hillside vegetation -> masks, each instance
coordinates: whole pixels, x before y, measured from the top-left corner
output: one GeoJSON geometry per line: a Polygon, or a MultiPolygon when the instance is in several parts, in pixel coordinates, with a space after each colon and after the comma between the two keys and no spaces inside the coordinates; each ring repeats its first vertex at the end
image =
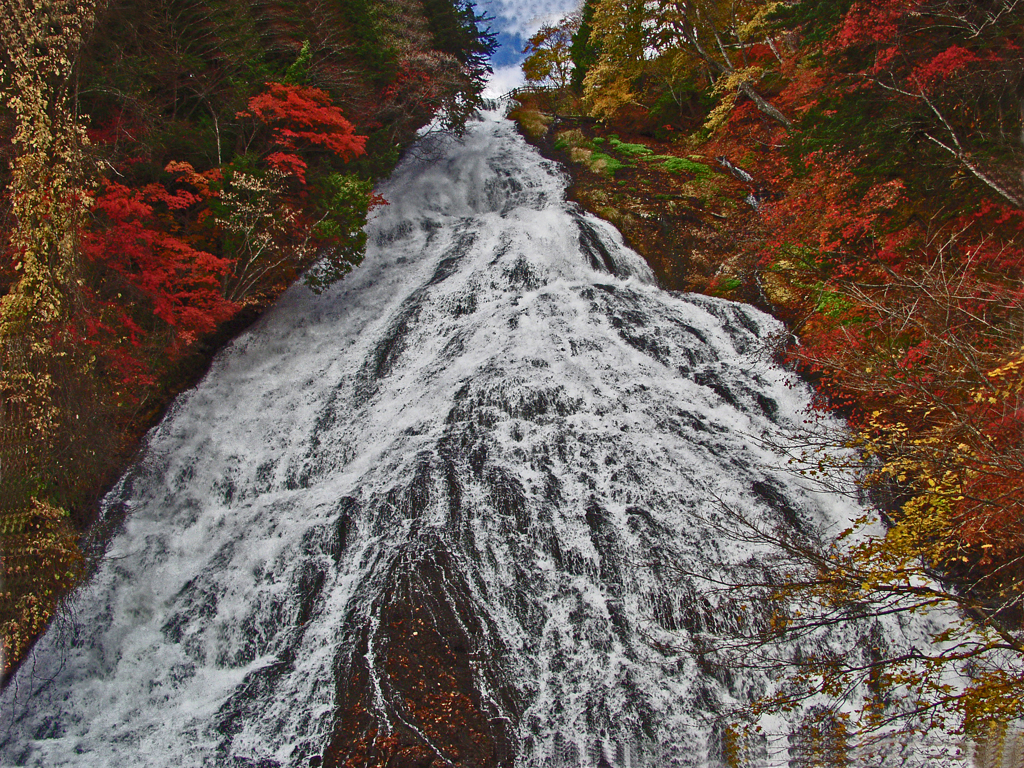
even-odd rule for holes
{"type": "Polygon", "coordinates": [[[1024,581],[1024,155],[1024,6],[1014,0],[787,0],[654,0],[588,0],[580,12],[530,39],[524,71],[536,90],[522,95],[515,115],[526,134],[571,165],[576,199],[617,224],[654,266],[665,286],[755,301],[787,320],[800,343],[781,343],[776,351],[815,383],[819,410],[846,416],[849,434],[823,434],[817,429],[786,437],[795,470],[832,487],[852,468],[882,510],[884,533],[873,534],[870,519],[836,540],[811,549],[778,531],[751,531],[737,515],[737,534],[778,539],[787,553],[775,585],[740,580],[727,586],[738,603],[755,599],[775,601],[771,626],[749,627],[728,642],[708,635],[704,648],[714,663],[776,665],[793,671],[788,694],[746,710],[748,715],[790,708],[809,695],[829,700],[813,727],[823,743],[851,730],[884,732],[895,727],[963,729],[977,734],[1024,715],[1024,638],[1021,603],[1024,581]],[[927,653],[897,659],[878,647],[869,663],[841,658],[768,659],[760,652],[772,637],[797,637],[849,619],[943,608],[961,618],[949,630],[936,630],[927,653]],[[867,684],[868,699],[853,700],[857,680],[867,684]]]}
{"type": "Polygon", "coordinates": [[[3,675],[8,675],[87,567],[78,539],[95,517],[97,497],[120,472],[139,438],[174,393],[195,380],[217,346],[243,327],[300,275],[317,292],[341,277],[363,257],[366,214],[386,201],[372,194],[373,180],[388,173],[417,131],[440,115],[438,129],[460,131],[478,103],[494,41],[467,0],[302,0],[280,4],[234,0],[11,0],[0,15],[0,253],[0,623],[3,675]]]}

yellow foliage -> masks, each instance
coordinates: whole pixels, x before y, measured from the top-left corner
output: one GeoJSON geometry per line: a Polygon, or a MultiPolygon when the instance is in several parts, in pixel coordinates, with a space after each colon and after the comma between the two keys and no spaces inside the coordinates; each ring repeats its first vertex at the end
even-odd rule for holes
{"type": "Polygon", "coordinates": [[[758,67],[750,67],[732,72],[716,81],[712,92],[719,95],[719,104],[707,115],[703,128],[709,132],[713,132],[725,124],[735,105],[739,90],[743,83],[754,83],[758,81],[763,73],[763,69],[758,67]]]}
{"type": "MultiPolygon", "coordinates": [[[[1003,385],[998,390],[1004,396],[1020,393],[1024,384],[1024,346],[1016,354],[1003,364],[988,372],[987,376],[995,386],[1003,385]]],[[[975,396],[980,398],[980,392],[975,396]]]]}
{"type": "Polygon", "coordinates": [[[72,420],[66,395],[68,381],[82,376],[90,358],[74,354],[68,329],[80,283],[77,235],[88,204],[85,155],[86,136],[67,99],[75,57],[94,14],[94,0],[10,0],[0,15],[0,42],[5,52],[1,97],[14,114],[14,156],[7,193],[11,201],[9,245],[19,280],[0,301],[0,401],[6,405],[0,417],[0,442],[21,434],[15,477],[4,477],[3,589],[0,610],[4,672],[12,666],[53,615],[61,596],[77,578],[80,557],[67,516],[32,490],[61,470],[62,453],[67,448],[58,437],[72,420]]]}
{"type": "Polygon", "coordinates": [[[8,52],[10,63],[4,74],[4,100],[14,112],[16,122],[14,140],[16,151],[9,191],[15,223],[11,244],[22,279],[0,304],[0,336],[16,336],[63,316],[68,291],[74,284],[77,266],[75,257],[77,226],[88,199],[82,192],[82,148],[87,142],[84,130],[65,106],[65,82],[71,73],[71,60],[81,42],[84,26],[93,19],[94,2],[35,2],[15,0],[0,17],[0,38],[8,52]]]}
{"type": "Polygon", "coordinates": [[[570,158],[574,163],[583,164],[589,164],[593,153],[592,150],[575,146],[570,148],[570,158]]]}
{"type": "Polygon", "coordinates": [[[645,3],[634,0],[601,0],[596,5],[592,25],[592,41],[601,48],[600,58],[588,72],[584,82],[584,94],[593,114],[600,117],[609,117],[619,108],[634,101],[632,82],[643,70],[647,37],[644,25],[648,18],[645,3]]]}
{"type": "Polygon", "coordinates": [[[4,554],[0,594],[0,673],[6,674],[21,657],[37,634],[42,631],[58,609],[60,599],[80,578],[83,560],[76,543],[76,537],[63,511],[39,499],[32,499],[27,523],[19,534],[0,534],[4,554]]]}
{"type": "Polygon", "coordinates": [[[768,30],[768,18],[777,10],[786,4],[779,2],[768,2],[754,7],[753,13],[748,20],[740,24],[737,29],[737,37],[743,42],[761,38],[768,30]]]}
{"type": "Polygon", "coordinates": [[[587,143],[587,139],[583,132],[577,129],[563,130],[556,134],[555,139],[557,143],[562,143],[572,148],[579,147],[587,143]]]}
{"type": "Polygon", "coordinates": [[[630,79],[622,74],[613,64],[602,60],[589,71],[584,81],[584,91],[593,115],[602,118],[607,118],[612,116],[622,107],[635,102],[635,96],[632,90],[630,79]]]}
{"type": "Polygon", "coordinates": [[[549,126],[553,119],[551,115],[545,114],[536,109],[523,107],[519,107],[510,112],[509,117],[517,122],[530,137],[534,139],[539,139],[545,135],[549,126]]]}

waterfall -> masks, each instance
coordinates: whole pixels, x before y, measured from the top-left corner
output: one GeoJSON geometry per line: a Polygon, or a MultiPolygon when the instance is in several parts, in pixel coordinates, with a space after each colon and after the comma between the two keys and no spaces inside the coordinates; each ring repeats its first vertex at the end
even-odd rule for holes
{"type": "MultiPolygon", "coordinates": [[[[0,698],[0,764],[22,766],[362,766],[381,750],[403,755],[402,765],[629,766],[719,766],[724,762],[719,712],[768,691],[768,675],[708,668],[685,649],[687,632],[722,618],[700,580],[683,576],[758,558],[758,545],[729,540],[716,525],[725,505],[766,526],[777,522],[828,535],[862,513],[853,500],[820,492],[783,469],[784,460],[756,437],[801,425],[809,392],[764,353],[765,340],[783,327],[752,307],[712,298],[664,292],[613,228],[564,201],[566,178],[494,112],[481,115],[462,140],[437,138],[408,157],[380,191],[391,203],[372,217],[366,261],[347,278],[318,297],[300,285],[217,357],[204,381],[178,399],[103,505],[112,533],[95,573],[36,647],[0,698]]],[[[787,736],[764,742],[762,765],[787,765],[787,736]]],[[[836,648],[857,639],[836,631],[836,648]]]]}

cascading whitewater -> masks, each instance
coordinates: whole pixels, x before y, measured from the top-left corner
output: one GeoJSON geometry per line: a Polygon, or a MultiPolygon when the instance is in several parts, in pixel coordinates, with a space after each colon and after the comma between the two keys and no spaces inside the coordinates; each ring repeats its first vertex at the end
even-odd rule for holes
{"type": "MultiPolygon", "coordinates": [[[[299,287],[218,357],[203,383],[181,397],[148,438],[143,456],[105,500],[108,521],[121,521],[96,572],[2,693],[0,757],[3,766],[279,766],[392,764],[521,765],[721,765],[724,756],[718,712],[769,690],[767,675],[706,668],[685,651],[687,631],[720,619],[701,582],[678,575],[758,558],[758,546],[726,540],[714,524],[725,504],[756,521],[816,529],[842,526],[859,512],[847,499],[823,496],[777,468],[781,460],[752,437],[800,424],[808,394],[761,353],[761,341],[782,326],[752,308],[721,300],[665,293],[614,229],[565,202],[563,174],[524,143],[498,114],[486,113],[461,142],[445,139],[405,162],[381,191],[390,202],[369,225],[370,247],[363,265],[321,297],[299,287]]],[[[766,743],[763,759],[785,762],[787,749],[766,743]]],[[[836,648],[857,639],[836,632],[836,648]]]]}

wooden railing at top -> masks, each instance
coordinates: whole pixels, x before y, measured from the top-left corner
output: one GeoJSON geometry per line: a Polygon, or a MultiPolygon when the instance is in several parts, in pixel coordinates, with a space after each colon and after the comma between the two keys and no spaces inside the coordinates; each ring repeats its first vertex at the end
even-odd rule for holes
{"type": "Polygon", "coordinates": [[[501,95],[484,99],[485,102],[489,101],[498,102],[515,100],[520,94],[533,93],[542,93],[554,90],[549,86],[521,85],[501,95]]]}
{"type": "Polygon", "coordinates": [[[513,89],[498,97],[500,99],[514,99],[519,95],[525,93],[543,93],[551,90],[551,88],[544,86],[530,86],[524,85],[513,89]]]}
{"type": "MultiPolygon", "coordinates": [[[[559,90],[549,86],[524,85],[513,89],[499,96],[482,99],[485,105],[492,104],[496,107],[500,104],[516,101],[519,95],[535,93],[546,93],[559,90]]],[[[555,113],[553,116],[556,124],[565,122],[580,123],[595,123],[597,119],[586,115],[570,114],[561,114],[555,113]]]]}

